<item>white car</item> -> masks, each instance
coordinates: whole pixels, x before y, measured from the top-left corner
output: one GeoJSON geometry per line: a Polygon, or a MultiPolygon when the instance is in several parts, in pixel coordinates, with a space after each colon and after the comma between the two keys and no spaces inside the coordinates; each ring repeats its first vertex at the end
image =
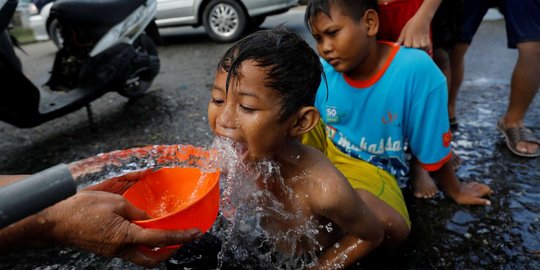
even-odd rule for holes
{"type": "Polygon", "coordinates": [[[208,35],[214,40],[220,42],[230,42],[238,39],[245,30],[253,30],[262,24],[267,16],[283,13],[287,11],[292,7],[298,5],[298,0],[190,0],[158,0],[156,19],[156,24],[160,27],[185,26],[188,25],[195,27],[203,25],[208,35]]]}
{"type": "MultiPolygon", "coordinates": [[[[203,25],[209,37],[218,42],[231,42],[237,40],[246,31],[254,30],[263,23],[267,16],[283,13],[298,5],[298,0],[157,0],[156,25],[161,28],[165,27],[188,26],[197,27],[203,25]]],[[[35,34],[35,38],[38,40],[46,39],[47,34],[59,48],[62,42],[60,33],[55,18],[49,18],[49,12],[54,2],[50,2],[43,7],[40,13],[37,13],[37,8],[31,4],[30,11],[33,16],[30,16],[30,24],[35,34]]]]}
{"type": "Polygon", "coordinates": [[[51,1],[46,4],[39,11],[34,3],[29,3],[29,12],[31,15],[29,19],[30,28],[33,30],[35,39],[41,41],[50,39],[54,42],[56,46],[60,48],[62,43],[62,39],[59,31],[57,21],[53,20],[49,22],[47,20],[49,16],[50,11],[55,1],[51,1]]]}

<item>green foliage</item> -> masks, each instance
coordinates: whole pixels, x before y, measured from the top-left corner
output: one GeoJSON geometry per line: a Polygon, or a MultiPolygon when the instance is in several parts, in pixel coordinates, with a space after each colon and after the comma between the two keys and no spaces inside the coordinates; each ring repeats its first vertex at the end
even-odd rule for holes
{"type": "Polygon", "coordinates": [[[29,28],[16,27],[9,30],[9,33],[18,40],[20,44],[32,43],[35,42],[33,30],[29,28]]]}

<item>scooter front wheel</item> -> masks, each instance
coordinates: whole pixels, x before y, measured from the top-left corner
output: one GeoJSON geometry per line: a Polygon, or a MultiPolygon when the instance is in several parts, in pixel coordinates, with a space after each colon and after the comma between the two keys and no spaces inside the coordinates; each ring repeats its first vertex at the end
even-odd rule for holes
{"type": "Polygon", "coordinates": [[[150,87],[155,77],[158,73],[160,68],[160,64],[158,56],[157,48],[151,38],[144,34],[141,34],[133,44],[138,55],[136,62],[133,66],[135,67],[129,77],[124,83],[124,87],[117,91],[121,95],[128,98],[135,98],[144,95],[150,87]]]}

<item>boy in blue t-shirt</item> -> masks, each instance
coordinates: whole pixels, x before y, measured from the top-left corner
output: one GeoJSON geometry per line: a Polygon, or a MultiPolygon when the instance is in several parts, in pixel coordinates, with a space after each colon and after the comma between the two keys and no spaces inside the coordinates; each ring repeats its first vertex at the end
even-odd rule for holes
{"type": "Polygon", "coordinates": [[[347,178],[355,189],[364,191],[362,200],[380,203],[380,210],[376,214],[385,226],[385,231],[396,231],[396,226],[400,227],[399,231],[408,232],[410,223],[403,196],[396,182],[396,177],[405,175],[408,171],[404,147],[409,147],[412,153],[438,182],[444,192],[459,204],[470,204],[489,205],[490,201],[481,197],[491,194],[491,189],[486,185],[475,182],[459,182],[449,161],[451,157],[450,143],[452,138],[448,123],[446,79],[424,51],[402,47],[397,44],[377,41],[376,37],[379,25],[376,0],[347,1],[343,0],[311,0],[307,6],[305,20],[317,44],[317,51],[322,58],[327,84],[322,83],[319,88],[315,105],[321,113],[321,120],[318,126],[302,138],[303,142],[321,150],[347,178]]]}

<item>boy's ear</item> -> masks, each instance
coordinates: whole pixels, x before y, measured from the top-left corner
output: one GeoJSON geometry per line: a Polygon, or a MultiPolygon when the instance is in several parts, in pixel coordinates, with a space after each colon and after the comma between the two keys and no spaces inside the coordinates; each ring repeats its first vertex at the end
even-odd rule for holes
{"type": "Polygon", "coordinates": [[[307,106],[301,108],[297,113],[296,120],[289,131],[289,135],[292,137],[298,137],[308,132],[315,127],[319,120],[320,115],[317,109],[313,106],[307,106]]]}
{"type": "Polygon", "coordinates": [[[379,21],[377,12],[372,9],[368,9],[365,13],[363,18],[367,26],[367,32],[369,36],[376,36],[378,32],[379,25],[379,21]]]}

